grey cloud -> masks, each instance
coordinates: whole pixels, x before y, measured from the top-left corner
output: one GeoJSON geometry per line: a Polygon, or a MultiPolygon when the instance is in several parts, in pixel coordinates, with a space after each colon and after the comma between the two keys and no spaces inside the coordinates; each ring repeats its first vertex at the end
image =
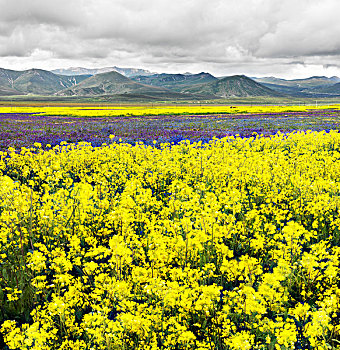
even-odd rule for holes
{"type": "Polygon", "coordinates": [[[60,0],[56,1],[46,0],[0,0],[0,6],[1,10],[0,15],[1,22],[11,23],[19,26],[27,24],[39,24],[44,23],[63,26],[62,27],[81,25],[82,24],[83,6],[87,3],[82,0],[71,1],[69,0],[60,0]]]}
{"type": "Polygon", "coordinates": [[[340,68],[340,64],[324,64],[323,66],[325,69],[330,68],[340,68]]]}
{"type": "Polygon", "coordinates": [[[338,18],[340,11],[340,2],[332,0],[326,0],[322,1],[302,1],[296,4],[289,17],[278,22],[275,31],[266,34],[260,38],[260,45],[256,54],[265,57],[292,57],[304,55],[305,56],[313,56],[338,55],[340,52],[340,23],[338,18]]]}
{"type": "Polygon", "coordinates": [[[340,54],[340,23],[338,19],[340,4],[337,0],[284,0],[154,0],[57,0],[0,0],[0,58],[0,64],[7,61],[6,57],[25,57],[37,60],[37,54],[43,52],[53,59],[53,65],[57,62],[90,63],[100,66],[108,63],[125,66],[135,64],[151,69],[154,67],[190,70],[190,67],[212,68],[217,71],[240,68],[250,72],[256,69],[263,71],[275,69],[284,71],[283,67],[324,66],[324,69],[331,69],[340,54]]]}

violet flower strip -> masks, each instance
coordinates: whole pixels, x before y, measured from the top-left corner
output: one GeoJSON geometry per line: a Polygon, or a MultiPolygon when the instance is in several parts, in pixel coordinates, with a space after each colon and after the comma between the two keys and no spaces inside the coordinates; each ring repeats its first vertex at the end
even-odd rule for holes
{"type": "Polygon", "coordinates": [[[261,114],[209,115],[144,116],[140,117],[72,117],[35,115],[31,113],[6,113],[0,114],[0,149],[5,150],[9,147],[19,148],[32,146],[36,141],[45,146],[49,144],[53,146],[63,141],[74,143],[81,141],[91,142],[94,147],[109,142],[109,135],[115,135],[114,140],[135,144],[139,140],[151,145],[155,139],[157,143],[166,142],[172,142],[177,143],[185,139],[206,142],[215,137],[220,138],[238,134],[242,137],[249,137],[255,132],[265,135],[272,135],[279,131],[284,133],[295,131],[310,130],[315,131],[339,129],[340,125],[340,114],[338,110],[327,109],[302,112],[265,113],[261,114]]]}

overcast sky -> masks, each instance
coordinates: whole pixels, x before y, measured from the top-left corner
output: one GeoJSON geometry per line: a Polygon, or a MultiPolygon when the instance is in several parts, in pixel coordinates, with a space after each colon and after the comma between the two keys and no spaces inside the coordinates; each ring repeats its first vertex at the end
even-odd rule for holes
{"type": "Polygon", "coordinates": [[[340,76],[340,0],[110,0],[0,0],[0,67],[19,70],[33,68],[51,69],[78,66],[94,68],[111,66],[144,68],[152,71],[174,73],[207,71],[217,75],[245,74],[251,76],[266,76],[273,75],[284,78],[307,77],[313,75],[340,76]]]}

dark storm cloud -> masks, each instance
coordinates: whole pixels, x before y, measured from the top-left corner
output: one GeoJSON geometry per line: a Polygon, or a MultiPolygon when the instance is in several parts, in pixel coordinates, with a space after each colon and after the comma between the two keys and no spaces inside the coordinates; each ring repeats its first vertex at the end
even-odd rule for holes
{"type": "Polygon", "coordinates": [[[198,67],[200,63],[205,67],[214,67],[219,71],[237,64],[244,69],[277,65],[281,66],[294,65],[299,68],[304,64],[334,65],[340,54],[340,22],[337,17],[340,12],[340,2],[336,0],[209,0],[123,0],[54,0],[0,0],[0,57],[32,57],[32,61],[44,57],[66,62],[97,62],[97,65],[114,64],[125,66],[135,64],[159,67],[198,67]],[[327,62],[320,63],[325,56],[334,58],[327,62]]]}

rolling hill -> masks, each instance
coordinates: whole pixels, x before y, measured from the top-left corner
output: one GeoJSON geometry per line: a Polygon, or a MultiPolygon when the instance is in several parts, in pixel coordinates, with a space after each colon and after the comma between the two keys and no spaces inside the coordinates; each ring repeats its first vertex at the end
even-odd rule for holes
{"type": "Polygon", "coordinates": [[[145,84],[149,85],[162,87],[176,91],[181,92],[186,88],[197,84],[201,84],[219,80],[210,74],[202,72],[198,74],[168,74],[164,73],[160,74],[156,74],[149,76],[137,76],[132,78],[134,81],[145,84]]]}
{"type": "Polygon", "coordinates": [[[56,95],[63,96],[77,96],[102,95],[125,94],[129,93],[134,94],[148,95],[154,93],[158,94],[161,93],[166,93],[170,91],[161,87],[157,87],[145,85],[134,81],[130,79],[115,71],[110,71],[112,72],[103,73],[92,76],[83,81],[75,86],[69,88],[61,91],[56,95]]]}
{"type": "Polygon", "coordinates": [[[208,83],[192,86],[185,89],[182,91],[195,94],[196,93],[208,95],[212,95],[223,98],[230,97],[240,97],[263,96],[268,96],[279,97],[284,95],[276,91],[272,90],[253,80],[243,75],[236,75],[227,77],[208,83]]]}
{"type": "Polygon", "coordinates": [[[9,95],[36,94],[34,95],[50,95],[59,91],[77,84],[90,76],[60,76],[45,70],[36,69],[32,69],[24,71],[16,71],[0,68],[0,95],[4,96],[9,95]]]}
{"type": "Polygon", "coordinates": [[[30,69],[32,70],[25,71],[15,80],[14,85],[15,89],[19,91],[27,94],[31,94],[46,95],[53,94],[61,90],[75,85],[89,77],[87,76],[70,76],[68,77],[57,75],[48,71],[37,69],[30,69]]]}

